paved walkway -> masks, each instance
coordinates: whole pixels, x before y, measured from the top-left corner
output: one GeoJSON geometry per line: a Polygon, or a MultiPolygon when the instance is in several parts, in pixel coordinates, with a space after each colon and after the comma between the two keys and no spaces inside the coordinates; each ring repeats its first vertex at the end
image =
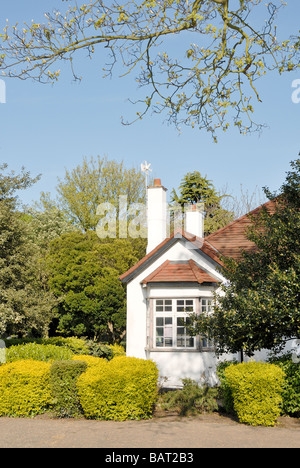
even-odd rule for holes
{"type": "Polygon", "coordinates": [[[130,421],[122,422],[40,418],[28,419],[0,418],[0,448],[73,448],[136,449],[146,448],[150,449],[203,448],[220,448],[224,447],[241,448],[300,448],[300,420],[289,420],[286,425],[284,421],[277,427],[272,428],[260,427],[251,427],[240,424],[227,418],[212,415],[192,418],[175,418],[169,417],[143,421],[130,421]]]}

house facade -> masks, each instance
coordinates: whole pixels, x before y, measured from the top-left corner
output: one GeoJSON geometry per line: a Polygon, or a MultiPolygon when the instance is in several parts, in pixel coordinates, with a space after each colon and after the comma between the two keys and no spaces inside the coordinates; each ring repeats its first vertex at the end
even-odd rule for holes
{"type": "MultiPolygon", "coordinates": [[[[214,352],[213,344],[204,336],[189,337],[188,328],[191,320],[190,313],[200,314],[211,311],[213,304],[213,295],[227,279],[222,274],[222,255],[239,258],[242,250],[250,250],[256,248],[244,235],[250,221],[246,215],[204,239],[203,213],[194,206],[189,207],[185,214],[185,227],[168,234],[168,213],[165,187],[161,185],[160,179],[156,179],[153,186],[148,188],[147,220],[148,228],[148,243],[146,256],[119,278],[127,287],[127,337],[126,352],[128,356],[156,361],[164,387],[181,387],[183,378],[190,378],[199,382],[208,382],[211,386],[217,383],[216,367],[218,360],[214,352]]],[[[223,355],[221,359],[240,359],[239,355],[223,355]]],[[[264,359],[267,353],[257,353],[257,359],[264,359]]]]}

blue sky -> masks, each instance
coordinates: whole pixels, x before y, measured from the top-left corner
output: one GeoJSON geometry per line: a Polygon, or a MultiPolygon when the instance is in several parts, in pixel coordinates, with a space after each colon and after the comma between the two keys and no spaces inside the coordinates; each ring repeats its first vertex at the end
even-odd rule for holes
{"type": "MultiPolygon", "coordinates": [[[[95,60],[79,58],[78,69],[84,76],[80,83],[73,82],[69,69],[64,72],[60,81],[53,86],[6,78],[6,104],[0,104],[0,161],[8,163],[10,168],[19,171],[22,165],[34,176],[41,173],[41,181],[21,195],[26,204],[38,199],[41,191],[50,192],[54,198],[58,177],[63,178],[66,168],[70,170],[82,162],[84,156],[106,155],[110,159],[123,160],[128,167],[138,166],[146,160],[152,164],[153,176],[161,179],[170,192],[173,187],[177,188],[186,172],[197,170],[212,180],[217,189],[227,186],[229,193],[238,194],[241,186],[251,193],[257,188],[267,185],[274,191],[283,183],[290,161],[297,159],[300,148],[300,104],[294,104],[291,99],[293,80],[300,79],[300,70],[283,76],[271,74],[258,84],[263,103],[256,106],[256,120],[269,125],[261,134],[242,136],[233,128],[226,133],[219,134],[219,140],[216,145],[207,132],[183,127],[180,136],[176,129],[163,122],[163,116],[149,114],[145,119],[130,126],[122,126],[121,116],[130,119],[138,110],[126,100],[137,96],[137,87],[133,78],[118,78],[117,74],[112,80],[102,78],[101,51],[95,60]]],[[[61,5],[61,0],[8,0],[2,0],[0,27],[4,26],[6,18],[11,22],[35,19],[40,20],[43,13],[61,5]]],[[[287,35],[298,30],[298,20],[300,16],[300,1],[289,0],[287,8],[277,22],[279,28],[287,35]]]]}

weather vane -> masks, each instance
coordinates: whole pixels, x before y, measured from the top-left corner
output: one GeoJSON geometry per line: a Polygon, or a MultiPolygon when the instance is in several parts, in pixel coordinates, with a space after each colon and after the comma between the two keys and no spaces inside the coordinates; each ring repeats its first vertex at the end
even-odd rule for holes
{"type": "Polygon", "coordinates": [[[145,179],[146,193],[147,195],[148,179],[149,173],[152,172],[152,169],[150,169],[151,163],[147,163],[147,161],[145,161],[145,162],[141,164],[141,171],[145,173],[145,179]]]}

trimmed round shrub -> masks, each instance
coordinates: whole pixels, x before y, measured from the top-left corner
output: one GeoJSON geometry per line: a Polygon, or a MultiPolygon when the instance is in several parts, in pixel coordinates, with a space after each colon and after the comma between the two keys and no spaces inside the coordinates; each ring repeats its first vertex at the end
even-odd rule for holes
{"type": "Polygon", "coordinates": [[[25,417],[29,417],[41,414],[48,410],[51,406],[52,396],[50,388],[50,364],[44,362],[29,360],[19,360],[21,361],[3,364],[0,368],[0,416],[25,417]]]}
{"type": "Polygon", "coordinates": [[[230,366],[225,369],[224,374],[232,393],[234,409],[240,422],[255,426],[261,425],[266,426],[274,426],[281,412],[282,398],[282,394],[285,374],[278,366],[271,364],[260,362],[249,362],[230,366]]]}
{"type": "Polygon", "coordinates": [[[6,350],[6,362],[14,362],[20,360],[30,359],[38,361],[42,361],[49,362],[47,361],[65,360],[72,359],[73,353],[70,349],[59,346],[51,345],[47,345],[32,343],[28,343],[23,345],[12,346],[6,350]]]}
{"type": "Polygon", "coordinates": [[[51,365],[50,372],[50,385],[54,400],[53,401],[55,413],[59,417],[75,417],[82,414],[81,407],[77,395],[76,383],[78,378],[87,368],[87,363],[82,361],[74,360],[68,360],[66,361],[56,361],[51,365]]]}
{"type": "Polygon", "coordinates": [[[108,362],[104,360],[99,365],[88,368],[86,372],[79,377],[77,384],[79,399],[86,417],[96,419],[113,420],[142,419],[151,417],[154,404],[157,398],[157,387],[158,371],[154,362],[141,359],[122,356],[115,358],[108,362]]]}

